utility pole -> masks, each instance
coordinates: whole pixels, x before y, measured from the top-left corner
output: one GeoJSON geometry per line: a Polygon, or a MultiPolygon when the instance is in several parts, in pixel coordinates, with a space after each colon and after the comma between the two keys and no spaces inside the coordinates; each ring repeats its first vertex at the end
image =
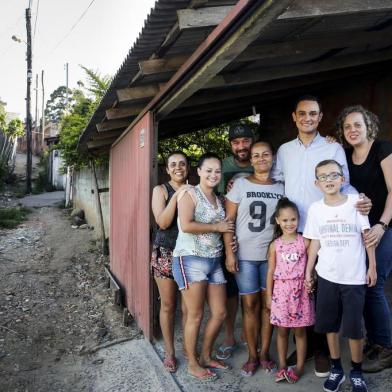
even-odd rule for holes
{"type": "Polygon", "coordinates": [[[36,133],[38,130],[38,113],[39,115],[38,108],[38,74],[36,74],[35,85],[35,126],[34,126],[36,133]]]}
{"type": "Polygon", "coordinates": [[[42,147],[44,147],[45,129],[45,104],[44,85],[44,70],[42,70],[41,74],[42,92],[42,124],[41,122],[42,130],[42,147]]]}
{"type": "Polygon", "coordinates": [[[26,193],[30,194],[32,190],[32,129],[31,106],[31,94],[32,72],[32,51],[31,28],[31,9],[27,8],[25,12],[26,18],[27,44],[27,82],[26,105],[26,129],[27,151],[26,178],[26,193]]]}
{"type": "Polygon", "coordinates": [[[65,65],[66,77],[66,110],[68,111],[69,100],[68,87],[68,80],[69,82],[68,75],[68,70],[69,66],[68,61],[65,65]]]}

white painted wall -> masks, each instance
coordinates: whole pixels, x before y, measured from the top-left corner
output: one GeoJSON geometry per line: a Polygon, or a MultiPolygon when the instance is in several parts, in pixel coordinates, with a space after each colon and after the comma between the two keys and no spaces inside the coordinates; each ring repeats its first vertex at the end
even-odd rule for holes
{"type": "MultiPolygon", "coordinates": [[[[77,172],[74,170],[73,179],[73,190],[72,199],[74,208],[79,208],[84,210],[87,222],[94,227],[94,237],[99,238],[100,236],[100,222],[98,210],[96,204],[95,194],[91,191],[94,190],[94,182],[93,174],[90,168],[85,168],[77,172]]],[[[106,238],[109,238],[109,192],[100,193],[100,198],[106,238]]],[[[109,171],[108,166],[104,167],[97,167],[96,170],[99,189],[105,188],[109,188],[109,171]]]]}

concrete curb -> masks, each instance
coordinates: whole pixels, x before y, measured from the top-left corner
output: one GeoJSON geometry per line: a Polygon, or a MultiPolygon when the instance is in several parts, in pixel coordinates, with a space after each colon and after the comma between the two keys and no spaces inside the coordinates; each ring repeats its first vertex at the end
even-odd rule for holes
{"type": "Polygon", "coordinates": [[[151,342],[147,339],[144,340],[146,347],[146,356],[149,360],[164,390],[174,392],[183,392],[183,391],[172,375],[168,372],[166,370],[163,365],[162,361],[151,342]]]}

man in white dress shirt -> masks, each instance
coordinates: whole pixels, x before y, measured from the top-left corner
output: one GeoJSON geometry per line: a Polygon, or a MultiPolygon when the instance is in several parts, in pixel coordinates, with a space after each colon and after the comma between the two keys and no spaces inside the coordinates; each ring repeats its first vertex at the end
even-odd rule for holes
{"type": "MultiPolygon", "coordinates": [[[[319,134],[318,128],[323,116],[319,99],[311,95],[307,95],[297,99],[292,116],[293,120],[296,125],[298,132],[297,138],[280,146],[277,153],[276,163],[272,175],[274,179],[285,182],[285,195],[297,204],[300,213],[299,232],[303,231],[305,225],[308,209],[312,203],[322,198],[324,194],[316,187],[314,173],[316,165],[321,161],[328,159],[335,159],[342,167],[345,180],[343,187],[343,193],[357,193],[355,189],[349,185],[349,173],[345,153],[341,145],[335,142],[329,142],[319,134]]],[[[308,358],[315,356],[315,374],[319,377],[328,377],[330,366],[328,357],[329,353],[325,335],[315,334],[312,329],[308,330],[308,358]]],[[[368,214],[371,206],[370,200],[366,197],[356,206],[361,213],[368,214]]],[[[290,359],[295,362],[295,356],[291,355],[290,359]]]]}

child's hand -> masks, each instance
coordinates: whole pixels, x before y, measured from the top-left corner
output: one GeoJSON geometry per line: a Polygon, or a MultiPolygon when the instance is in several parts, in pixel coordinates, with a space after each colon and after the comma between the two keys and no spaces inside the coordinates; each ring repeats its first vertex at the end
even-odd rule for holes
{"type": "Polygon", "coordinates": [[[367,283],[368,287],[372,287],[376,285],[377,279],[377,275],[376,268],[374,267],[370,268],[369,268],[367,272],[367,283]]]}
{"type": "Polygon", "coordinates": [[[309,294],[313,292],[314,290],[314,280],[312,274],[308,273],[307,273],[305,277],[305,282],[304,280],[305,287],[307,291],[309,294]]]}
{"type": "Polygon", "coordinates": [[[267,294],[266,299],[266,305],[267,309],[271,310],[271,308],[272,300],[271,295],[267,294]]]}

